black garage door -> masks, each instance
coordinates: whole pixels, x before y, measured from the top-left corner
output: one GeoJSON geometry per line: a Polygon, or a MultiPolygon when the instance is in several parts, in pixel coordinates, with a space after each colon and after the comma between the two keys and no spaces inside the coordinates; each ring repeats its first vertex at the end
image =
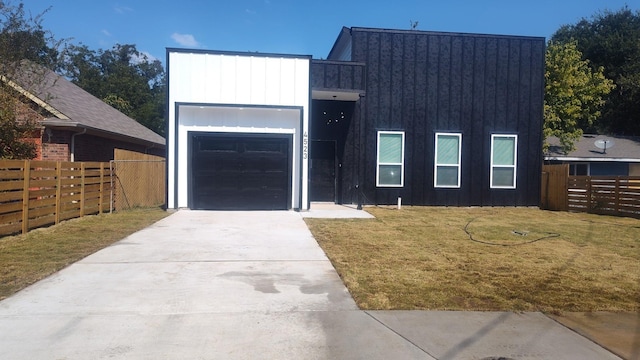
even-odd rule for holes
{"type": "Polygon", "coordinates": [[[292,139],[291,135],[266,135],[206,134],[200,133],[191,135],[192,158],[191,163],[191,204],[193,209],[228,210],[273,210],[288,209],[291,202],[291,168],[290,153],[292,139]]]}

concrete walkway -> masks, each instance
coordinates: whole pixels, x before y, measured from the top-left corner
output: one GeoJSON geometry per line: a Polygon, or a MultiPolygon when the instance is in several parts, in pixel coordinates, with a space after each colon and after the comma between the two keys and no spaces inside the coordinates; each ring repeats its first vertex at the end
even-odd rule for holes
{"type": "Polygon", "coordinates": [[[0,302],[0,355],[1,359],[498,359],[618,359],[598,345],[538,313],[423,312],[419,311],[360,311],[305,225],[299,212],[225,212],[179,211],[151,226],[74,264],[54,275],[0,302]]]}

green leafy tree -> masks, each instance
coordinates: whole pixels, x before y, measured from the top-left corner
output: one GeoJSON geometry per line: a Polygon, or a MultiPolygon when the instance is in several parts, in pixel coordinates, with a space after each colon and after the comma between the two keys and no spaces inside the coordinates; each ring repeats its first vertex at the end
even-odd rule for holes
{"type": "Polygon", "coordinates": [[[33,114],[28,111],[17,111],[23,106],[20,95],[11,84],[20,77],[20,86],[24,89],[29,90],[42,84],[43,71],[35,71],[36,67],[32,67],[29,78],[20,75],[28,64],[39,64],[51,68],[56,68],[58,63],[58,48],[62,42],[55,40],[52,34],[44,29],[41,24],[44,13],[34,17],[25,14],[23,2],[17,4],[0,0],[0,158],[19,159],[29,159],[35,157],[36,153],[35,144],[27,139],[34,136],[39,127],[33,114]],[[29,63],[23,61],[29,59],[29,63]]]}
{"type": "Polygon", "coordinates": [[[0,87],[0,159],[31,159],[37,156],[36,145],[28,139],[34,136],[38,129],[34,117],[23,117],[17,121],[16,114],[18,105],[15,92],[8,88],[3,83],[0,87]]]}
{"type": "Polygon", "coordinates": [[[68,47],[65,54],[65,62],[62,73],[86,91],[97,97],[159,134],[164,135],[165,78],[163,67],[159,60],[151,59],[146,55],[138,51],[134,45],[123,45],[117,44],[111,49],[94,51],[83,45],[68,47]]]}
{"type": "Polygon", "coordinates": [[[582,56],[575,42],[557,43],[550,41],[547,47],[546,54],[544,117],[544,123],[543,132],[545,140],[544,150],[546,151],[548,147],[546,140],[549,136],[555,136],[559,138],[564,151],[568,152],[574,149],[574,142],[581,137],[584,129],[590,129],[601,115],[600,111],[605,102],[605,97],[614,87],[613,82],[605,77],[601,67],[594,70],[590,67],[588,61],[582,60],[582,56]]]}
{"type": "Polygon", "coordinates": [[[583,59],[587,59],[592,69],[604,68],[604,75],[616,83],[616,88],[606,98],[606,103],[602,111],[602,120],[596,124],[596,130],[607,133],[634,135],[640,135],[640,11],[633,12],[627,6],[618,11],[606,11],[595,14],[592,18],[580,20],[577,24],[562,26],[551,38],[556,43],[567,43],[575,41],[578,49],[583,55],[583,59]]]}

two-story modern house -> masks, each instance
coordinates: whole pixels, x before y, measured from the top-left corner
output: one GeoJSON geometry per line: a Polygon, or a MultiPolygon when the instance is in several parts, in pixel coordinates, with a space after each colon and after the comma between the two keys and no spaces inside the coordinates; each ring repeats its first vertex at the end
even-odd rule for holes
{"type": "Polygon", "coordinates": [[[538,37],[468,34],[361,28],[343,28],[326,60],[314,60],[309,56],[174,49],[167,49],[168,83],[168,207],[200,209],[309,209],[312,201],[329,201],[339,203],[395,204],[401,197],[403,204],[462,206],[538,206],[541,175],[545,39],[538,37]]]}

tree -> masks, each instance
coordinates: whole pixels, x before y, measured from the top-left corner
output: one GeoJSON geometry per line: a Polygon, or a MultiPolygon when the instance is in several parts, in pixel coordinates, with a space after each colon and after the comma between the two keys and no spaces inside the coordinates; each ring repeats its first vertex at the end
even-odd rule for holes
{"type": "MultiPolygon", "coordinates": [[[[0,0],[0,158],[21,159],[30,159],[36,156],[35,144],[28,140],[39,128],[33,113],[21,111],[18,118],[18,109],[22,105],[20,95],[10,83],[19,77],[27,64],[40,64],[50,68],[56,68],[58,57],[57,47],[63,42],[55,40],[51,33],[43,29],[41,23],[44,13],[34,17],[25,15],[23,2],[16,5],[0,0]],[[29,63],[23,61],[29,59],[29,63]]],[[[32,69],[29,78],[21,77],[20,86],[27,90],[41,85],[44,72],[32,69]]]]}
{"type": "Polygon", "coordinates": [[[159,134],[164,134],[164,126],[165,82],[164,69],[159,60],[153,60],[136,49],[135,45],[123,45],[117,44],[111,49],[94,51],[83,45],[68,47],[65,53],[65,62],[62,69],[64,75],[80,87],[159,134]]]}
{"type": "Polygon", "coordinates": [[[574,142],[581,137],[584,129],[591,129],[601,114],[600,111],[605,102],[605,97],[614,87],[613,82],[604,76],[602,67],[592,70],[588,61],[582,60],[582,56],[575,42],[557,43],[550,41],[547,47],[545,58],[546,58],[544,111],[544,120],[543,133],[545,140],[544,150],[546,151],[548,147],[546,140],[549,136],[555,136],[559,138],[564,151],[568,152],[574,149],[574,142]]]}
{"type": "Polygon", "coordinates": [[[44,29],[41,24],[46,11],[34,17],[25,15],[24,5],[21,1],[18,5],[14,5],[10,2],[0,0],[0,72],[4,75],[10,74],[15,70],[18,63],[23,60],[29,60],[33,62],[55,70],[58,64],[58,49],[63,41],[56,40],[52,34],[44,29]]]}
{"type": "Polygon", "coordinates": [[[604,75],[616,83],[616,89],[607,96],[605,105],[602,111],[602,118],[597,127],[601,132],[631,135],[640,135],[640,12],[633,12],[627,6],[616,12],[607,11],[598,13],[590,19],[582,19],[577,24],[562,26],[551,38],[556,43],[567,43],[575,41],[578,49],[589,62],[592,69],[604,68],[604,75]]]}
{"type": "Polygon", "coordinates": [[[15,94],[3,84],[0,87],[0,159],[32,159],[37,155],[35,143],[28,141],[38,129],[34,117],[22,118],[16,122],[16,111],[18,106],[15,94]]]}

